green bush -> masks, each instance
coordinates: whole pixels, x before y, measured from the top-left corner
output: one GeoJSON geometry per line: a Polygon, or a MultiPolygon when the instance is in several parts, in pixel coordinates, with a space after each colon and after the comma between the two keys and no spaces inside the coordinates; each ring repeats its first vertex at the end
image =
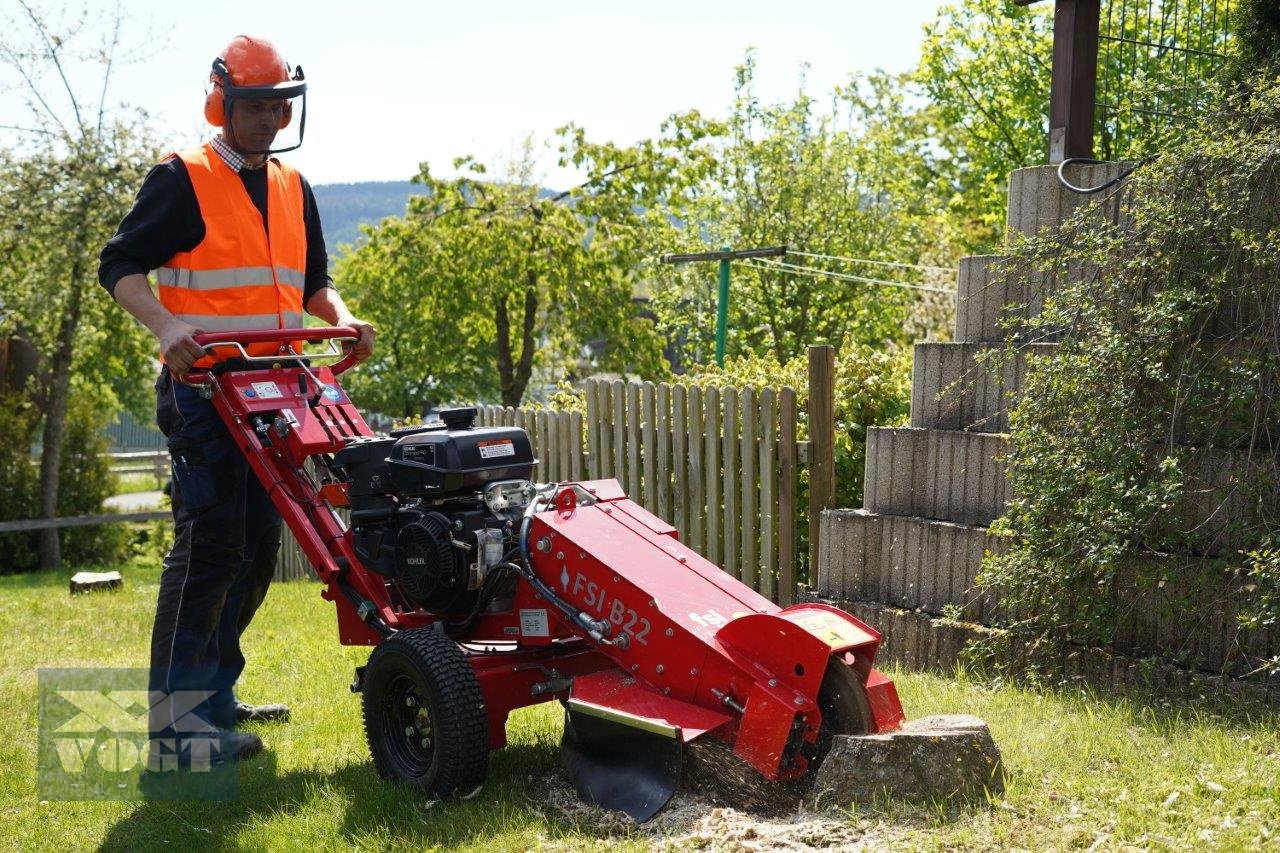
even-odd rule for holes
{"type": "MultiPolygon", "coordinates": [[[[88,395],[74,394],[69,404],[60,465],[58,516],[99,514],[104,500],[115,492],[117,478],[110,472],[109,443],[104,431],[108,416],[88,395]]],[[[20,394],[0,395],[0,429],[7,438],[0,448],[0,520],[30,519],[39,516],[39,462],[30,450],[39,435],[40,417],[34,406],[20,394]]],[[[67,565],[114,564],[123,557],[129,542],[129,533],[123,525],[112,524],[89,527],[65,528],[60,531],[62,560],[67,565]]],[[[29,571],[38,567],[38,531],[0,534],[0,574],[29,571]]]]}

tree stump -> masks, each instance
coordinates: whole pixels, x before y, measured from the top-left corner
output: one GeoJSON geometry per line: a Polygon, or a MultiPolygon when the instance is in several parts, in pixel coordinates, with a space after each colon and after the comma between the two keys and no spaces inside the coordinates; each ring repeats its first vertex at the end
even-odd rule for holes
{"type": "Polygon", "coordinates": [[[987,724],[978,718],[965,715],[942,715],[923,718],[909,722],[896,731],[867,735],[836,735],[829,753],[817,772],[811,796],[827,802],[867,802],[886,796],[897,799],[962,796],[983,796],[986,792],[999,793],[1004,790],[1004,773],[1000,753],[991,736],[987,724]]]}

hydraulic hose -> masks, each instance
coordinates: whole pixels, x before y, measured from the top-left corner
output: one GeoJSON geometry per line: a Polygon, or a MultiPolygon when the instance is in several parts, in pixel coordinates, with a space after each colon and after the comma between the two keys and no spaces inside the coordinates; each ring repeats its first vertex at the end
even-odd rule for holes
{"type": "Polygon", "coordinates": [[[1120,184],[1145,164],[1155,159],[1157,155],[1151,155],[1140,160],[1124,170],[1114,178],[1098,186],[1092,187],[1081,187],[1071,183],[1065,174],[1066,167],[1073,164],[1094,165],[1100,165],[1109,162],[1088,158],[1067,158],[1060,163],[1057,170],[1057,179],[1063,187],[1075,193],[1083,195],[1090,195],[1102,192],[1120,184]]]}

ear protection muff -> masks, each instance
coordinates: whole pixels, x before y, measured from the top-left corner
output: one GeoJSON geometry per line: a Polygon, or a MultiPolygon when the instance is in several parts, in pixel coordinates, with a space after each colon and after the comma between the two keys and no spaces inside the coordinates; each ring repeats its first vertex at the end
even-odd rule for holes
{"type": "MultiPolygon", "coordinates": [[[[209,81],[211,85],[207,91],[204,106],[204,116],[211,125],[221,127],[225,125],[227,113],[226,92],[235,88],[228,68],[223,58],[219,57],[213,60],[209,81]]],[[[292,117],[292,99],[284,99],[283,112],[279,129],[284,129],[290,124],[292,117]]],[[[295,80],[302,80],[301,67],[296,74],[291,66],[285,65],[290,79],[295,80]]]]}
{"type": "Polygon", "coordinates": [[[211,85],[206,95],[204,107],[204,115],[209,124],[219,127],[224,126],[226,118],[225,110],[224,83],[230,84],[231,78],[225,62],[220,56],[213,60],[209,81],[211,85]]]}

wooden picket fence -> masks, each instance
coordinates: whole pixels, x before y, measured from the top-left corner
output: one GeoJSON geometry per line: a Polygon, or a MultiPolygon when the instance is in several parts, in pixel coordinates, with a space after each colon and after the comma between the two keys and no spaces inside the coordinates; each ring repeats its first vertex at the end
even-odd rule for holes
{"type": "Polygon", "coordinates": [[[795,390],[786,387],[762,389],[590,380],[586,384],[587,413],[480,406],[479,424],[517,426],[528,431],[538,460],[534,479],[541,481],[617,478],[632,499],[677,528],[682,541],[762,594],[784,605],[795,599],[797,482],[802,444],[796,441],[797,407],[795,390]]]}

